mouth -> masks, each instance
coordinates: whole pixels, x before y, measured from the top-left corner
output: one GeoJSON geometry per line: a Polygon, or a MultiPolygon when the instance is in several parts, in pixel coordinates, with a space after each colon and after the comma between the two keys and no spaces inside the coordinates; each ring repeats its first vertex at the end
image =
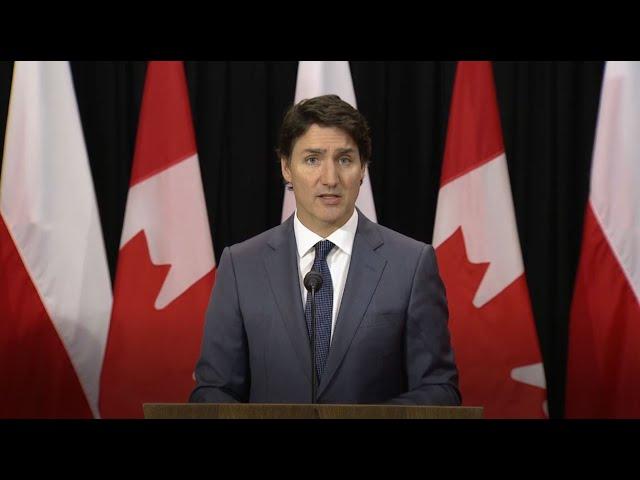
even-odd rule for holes
{"type": "Polygon", "coordinates": [[[335,194],[321,194],[317,196],[323,204],[328,205],[337,205],[340,201],[342,197],[341,195],[335,194]]]}

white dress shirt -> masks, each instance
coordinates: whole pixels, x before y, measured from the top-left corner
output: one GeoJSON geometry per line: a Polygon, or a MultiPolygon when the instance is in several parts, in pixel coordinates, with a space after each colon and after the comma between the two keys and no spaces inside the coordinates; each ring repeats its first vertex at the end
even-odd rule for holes
{"type": "Polygon", "coordinates": [[[321,240],[330,240],[335,246],[327,256],[326,260],[331,275],[333,287],[333,300],[331,334],[332,338],[348,272],[351,258],[353,244],[358,224],[358,215],[355,208],[353,213],[349,220],[325,239],[310,230],[302,224],[298,218],[296,209],[294,217],[294,232],[297,246],[299,273],[299,280],[304,309],[307,292],[303,282],[306,274],[311,270],[315,257],[315,244],[321,240]]]}

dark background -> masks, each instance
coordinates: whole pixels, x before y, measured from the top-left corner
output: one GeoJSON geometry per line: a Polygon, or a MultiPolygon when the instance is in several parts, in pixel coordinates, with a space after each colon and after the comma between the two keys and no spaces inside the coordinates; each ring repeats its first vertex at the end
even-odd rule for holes
{"type": "MultiPolygon", "coordinates": [[[[520,241],[547,378],[550,415],[555,419],[563,416],[564,389],[569,309],[579,253],[585,204],[588,196],[589,174],[604,62],[494,62],[494,73],[520,241]]],[[[224,247],[258,234],[280,222],[283,191],[275,150],[277,131],[284,113],[293,101],[298,62],[185,62],[202,175],[216,257],[220,255],[224,247]]],[[[450,101],[456,62],[350,62],[358,108],[367,117],[372,130],[373,152],[370,174],[378,222],[421,241],[431,242],[450,101]]],[[[70,62],[94,180],[112,278],[115,272],[146,66],[146,62],[70,62]]],[[[11,84],[13,62],[0,62],[0,131],[4,132],[11,84]]]]}

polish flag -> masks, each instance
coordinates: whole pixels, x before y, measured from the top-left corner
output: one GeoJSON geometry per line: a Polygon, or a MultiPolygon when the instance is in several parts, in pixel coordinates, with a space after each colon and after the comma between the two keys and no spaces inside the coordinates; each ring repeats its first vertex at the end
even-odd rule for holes
{"type": "Polygon", "coordinates": [[[0,418],[98,418],[99,381],[112,303],[111,284],[91,172],[70,70],[69,62],[15,62],[5,139],[5,145],[0,184],[0,418]]]}
{"type": "Polygon", "coordinates": [[[519,242],[492,71],[491,62],[458,62],[454,86],[437,207],[433,242],[448,298],[452,343],[460,375],[460,387],[464,405],[484,407],[485,418],[543,418],[547,417],[546,385],[519,242]]]}
{"type": "Polygon", "coordinates": [[[586,207],[582,245],[570,317],[568,363],[565,408],[565,416],[572,418],[640,418],[640,188],[640,144],[637,137],[640,130],[640,62],[607,62],[603,82],[593,156],[589,199],[586,207]]]}
{"type": "Polygon", "coordinates": [[[205,313],[215,276],[215,262],[200,171],[185,74],[182,62],[150,62],[147,70],[117,269],[114,291],[114,302],[101,382],[100,409],[104,417],[143,417],[143,403],[165,402],[176,403],[186,402],[195,384],[193,370],[198,357],[205,313]]]}
{"type": "MultiPolygon", "coordinates": [[[[323,95],[332,94],[338,95],[342,100],[357,108],[355,95],[348,61],[299,61],[297,80],[294,104],[300,102],[301,100],[323,95]]],[[[366,217],[377,223],[377,219],[370,181],[367,167],[356,203],[356,205],[366,217]]],[[[282,223],[295,211],[295,197],[293,192],[285,188],[282,215],[282,223]]]]}

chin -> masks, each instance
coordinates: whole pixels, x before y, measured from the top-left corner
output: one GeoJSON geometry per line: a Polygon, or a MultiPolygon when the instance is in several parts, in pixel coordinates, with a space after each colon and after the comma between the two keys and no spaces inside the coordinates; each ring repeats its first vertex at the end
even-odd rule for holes
{"type": "Polygon", "coordinates": [[[322,215],[317,216],[319,219],[326,224],[331,225],[336,223],[340,221],[344,216],[345,211],[339,211],[341,212],[336,212],[326,213],[326,212],[322,215]]]}

